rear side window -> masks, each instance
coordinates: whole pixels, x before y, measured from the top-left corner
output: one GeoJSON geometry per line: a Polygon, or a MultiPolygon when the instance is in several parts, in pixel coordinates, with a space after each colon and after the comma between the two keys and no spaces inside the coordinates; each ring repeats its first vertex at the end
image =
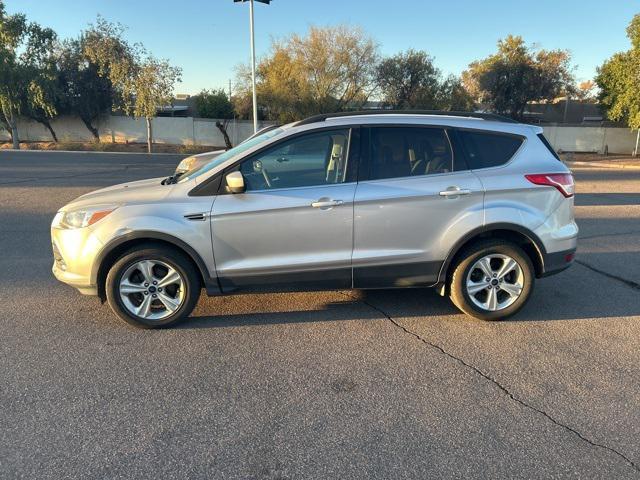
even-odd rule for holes
{"type": "Polygon", "coordinates": [[[515,136],[496,133],[464,131],[458,131],[460,138],[466,153],[469,168],[474,169],[488,168],[502,165],[508,162],[512,158],[523,142],[523,138],[515,136]]]}
{"type": "Polygon", "coordinates": [[[373,127],[371,131],[371,153],[370,176],[371,180],[447,173],[452,171],[452,154],[448,138],[443,128],[432,127],[373,127]]]}
{"type": "Polygon", "coordinates": [[[558,160],[560,160],[559,156],[557,154],[549,142],[546,138],[542,133],[541,133],[537,135],[538,137],[553,156],[558,160]]]}

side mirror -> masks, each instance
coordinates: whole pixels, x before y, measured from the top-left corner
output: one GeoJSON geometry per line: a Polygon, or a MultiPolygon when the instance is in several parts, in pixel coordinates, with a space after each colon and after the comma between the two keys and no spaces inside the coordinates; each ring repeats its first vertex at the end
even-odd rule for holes
{"type": "Polygon", "coordinates": [[[230,192],[235,194],[240,193],[244,193],[246,189],[242,173],[238,171],[234,171],[226,175],[225,179],[227,184],[227,190],[230,192]]]}

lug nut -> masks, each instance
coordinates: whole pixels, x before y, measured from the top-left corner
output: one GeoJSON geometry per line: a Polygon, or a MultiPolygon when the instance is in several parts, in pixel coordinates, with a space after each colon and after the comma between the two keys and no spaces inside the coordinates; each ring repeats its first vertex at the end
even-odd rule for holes
{"type": "Polygon", "coordinates": [[[153,281],[153,285],[157,285],[157,281],[153,281]]]}
{"type": "Polygon", "coordinates": [[[144,283],[144,286],[147,287],[149,286],[149,283],[144,283]]]}
{"type": "Polygon", "coordinates": [[[144,295],[148,295],[149,292],[148,291],[144,291],[144,295]]]}
{"type": "Polygon", "coordinates": [[[155,298],[158,296],[155,294],[153,294],[152,297],[155,298]]]}

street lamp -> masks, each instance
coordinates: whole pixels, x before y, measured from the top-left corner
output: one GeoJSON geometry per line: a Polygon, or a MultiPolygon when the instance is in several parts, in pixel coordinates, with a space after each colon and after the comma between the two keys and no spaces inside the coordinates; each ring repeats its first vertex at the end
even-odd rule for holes
{"type": "MultiPolygon", "coordinates": [[[[250,33],[251,55],[251,65],[252,87],[253,115],[254,133],[258,131],[257,124],[257,106],[256,83],[256,71],[255,50],[254,27],[254,0],[234,0],[234,3],[245,2],[249,1],[250,5],[250,33]]],[[[255,0],[255,1],[269,5],[272,0],[255,0]]]]}

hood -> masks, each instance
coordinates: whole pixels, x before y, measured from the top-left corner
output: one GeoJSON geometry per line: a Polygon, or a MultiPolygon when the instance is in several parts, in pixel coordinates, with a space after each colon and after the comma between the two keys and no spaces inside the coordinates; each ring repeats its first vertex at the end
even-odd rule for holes
{"type": "Polygon", "coordinates": [[[157,201],[162,199],[167,196],[172,189],[173,185],[162,185],[161,182],[164,177],[155,178],[124,183],[96,190],[83,195],[75,199],[64,207],[65,210],[70,210],[82,207],[106,204],[143,203],[157,201]]]}

